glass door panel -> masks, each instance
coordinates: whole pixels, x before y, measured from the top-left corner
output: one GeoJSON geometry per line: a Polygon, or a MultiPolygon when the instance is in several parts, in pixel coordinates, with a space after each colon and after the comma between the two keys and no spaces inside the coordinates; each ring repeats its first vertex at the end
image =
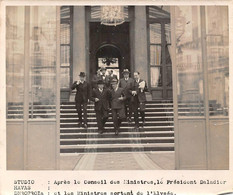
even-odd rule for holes
{"type": "Polygon", "coordinates": [[[56,111],[55,107],[56,103],[56,7],[42,7],[36,6],[30,8],[30,59],[29,96],[29,118],[33,119],[36,118],[56,118],[56,111]]]}
{"type": "Polygon", "coordinates": [[[6,16],[6,99],[7,103],[6,108],[7,108],[6,119],[23,119],[24,94],[24,22],[25,14],[24,16],[25,9],[22,5],[22,7],[8,6],[6,10],[7,15],[6,16]]]}
{"type": "Polygon", "coordinates": [[[209,96],[209,114],[212,118],[212,116],[229,116],[229,43],[228,20],[228,11],[227,7],[223,6],[206,6],[206,11],[207,47],[208,70],[209,96]]]}
{"type": "Polygon", "coordinates": [[[204,107],[203,103],[204,99],[203,94],[203,70],[201,58],[202,52],[201,44],[200,23],[200,8],[196,6],[181,6],[175,8],[175,28],[176,50],[177,76],[178,103],[179,109],[178,116],[204,116],[204,107]]]}

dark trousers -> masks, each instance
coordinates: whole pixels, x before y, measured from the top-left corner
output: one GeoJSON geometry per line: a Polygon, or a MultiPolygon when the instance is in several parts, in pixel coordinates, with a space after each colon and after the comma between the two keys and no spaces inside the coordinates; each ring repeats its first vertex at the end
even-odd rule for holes
{"type": "Polygon", "coordinates": [[[112,115],[114,127],[115,130],[118,130],[120,126],[122,121],[126,118],[125,113],[125,109],[123,108],[119,109],[112,109],[112,115]]]}
{"type": "Polygon", "coordinates": [[[146,103],[140,103],[139,101],[135,101],[132,103],[133,107],[134,117],[135,125],[138,126],[139,126],[139,118],[138,111],[139,111],[141,118],[142,122],[145,122],[145,108],[144,110],[145,105],[144,104],[146,103]],[[139,105],[142,104],[144,105],[139,105]]]}
{"type": "Polygon", "coordinates": [[[87,103],[76,102],[76,108],[78,115],[79,121],[80,123],[84,122],[84,124],[87,124],[87,103]],[[82,117],[82,112],[83,114],[83,120],[82,117]]]}
{"type": "Polygon", "coordinates": [[[100,110],[95,110],[96,112],[96,117],[97,121],[98,131],[102,131],[106,122],[108,119],[108,111],[106,110],[102,107],[100,110]]]}
{"type": "Polygon", "coordinates": [[[125,101],[125,115],[129,118],[131,119],[132,115],[132,105],[131,98],[127,98],[125,101]]]}

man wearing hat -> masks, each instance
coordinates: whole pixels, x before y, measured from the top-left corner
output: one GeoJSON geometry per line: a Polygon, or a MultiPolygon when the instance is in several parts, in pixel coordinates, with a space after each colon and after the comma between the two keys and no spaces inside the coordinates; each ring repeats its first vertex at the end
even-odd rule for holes
{"type": "Polygon", "coordinates": [[[105,88],[104,89],[104,84],[103,80],[98,80],[97,83],[97,88],[94,88],[92,94],[91,100],[95,103],[95,108],[97,123],[98,129],[98,131],[101,135],[104,131],[104,126],[108,118],[109,104],[110,99],[110,95],[111,95],[109,90],[105,88]]]}
{"type": "Polygon", "coordinates": [[[135,128],[138,129],[139,127],[139,123],[138,110],[139,110],[142,122],[142,128],[145,124],[145,111],[146,105],[145,107],[146,97],[145,92],[149,90],[148,89],[145,81],[140,78],[140,73],[138,72],[134,72],[134,85],[131,91],[131,93],[133,97],[131,102],[133,106],[134,118],[135,124],[135,128]]]}
{"type": "Polygon", "coordinates": [[[118,135],[119,129],[120,126],[122,121],[126,118],[125,113],[125,108],[124,101],[126,98],[124,93],[124,89],[119,87],[118,86],[118,81],[117,79],[113,79],[111,83],[112,87],[111,92],[111,103],[112,115],[114,126],[115,134],[118,135]]]}
{"type": "Polygon", "coordinates": [[[134,84],[134,79],[130,78],[129,75],[130,73],[128,69],[124,69],[123,72],[123,74],[124,78],[120,79],[119,83],[119,87],[123,88],[126,96],[125,107],[126,116],[128,116],[128,121],[131,122],[132,112],[131,100],[132,94],[130,93],[130,89],[131,91],[134,84]],[[127,112],[128,109],[128,114],[127,112]]]}
{"type": "Polygon", "coordinates": [[[78,115],[79,121],[78,125],[79,127],[83,126],[83,127],[87,128],[87,104],[90,97],[90,87],[89,83],[85,81],[85,76],[86,76],[84,72],[80,72],[79,76],[80,80],[73,83],[71,87],[72,90],[76,89],[75,102],[78,115]],[[83,120],[82,117],[82,109],[83,111],[83,120]]]}

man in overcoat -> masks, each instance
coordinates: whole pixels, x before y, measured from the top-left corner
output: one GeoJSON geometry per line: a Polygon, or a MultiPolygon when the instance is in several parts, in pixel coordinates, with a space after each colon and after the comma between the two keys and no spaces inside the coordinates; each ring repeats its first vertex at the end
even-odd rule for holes
{"type": "Polygon", "coordinates": [[[125,93],[126,98],[125,103],[125,108],[126,116],[128,116],[128,122],[131,122],[132,112],[132,106],[131,102],[132,94],[130,93],[130,89],[131,91],[134,85],[134,79],[129,77],[130,72],[129,71],[128,69],[124,69],[123,72],[123,74],[124,78],[121,78],[119,82],[119,87],[123,88],[125,93]],[[128,109],[128,113],[127,111],[128,109]]]}
{"type": "Polygon", "coordinates": [[[93,89],[91,100],[95,103],[95,108],[97,123],[98,128],[98,132],[101,134],[105,131],[104,128],[104,126],[108,118],[109,114],[109,107],[110,95],[111,95],[109,90],[104,87],[104,82],[102,79],[97,82],[97,88],[93,89]]]}
{"type": "Polygon", "coordinates": [[[72,90],[76,89],[75,102],[76,108],[78,115],[79,120],[78,121],[78,127],[84,126],[82,127],[87,128],[87,104],[90,97],[90,85],[89,83],[85,81],[85,76],[86,76],[84,72],[80,72],[79,76],[80,80],[73,83],[71,87],[72,90]],[[82,111],[83,113],[83,119],[82,116],[82,111]]]}
{"type": "Polygon", "coordinates": [[[139,123],[138,110],[139,110],[142,122],[142,126],[146,125],[145,124],[145,110],[146,106],[145,104],[146,100],[146,96],[145,92],[148,91],[147,85],[145,81],[140,78],[140,73],[138,72],[134,72],[134,84],[132,90],[130,90],[133,97],[131,101],[132,107],[133,105],[134,118],[135,124],[135,128],[138,129],[139,127],[139,123]]]}
{"type": "Polygon", "coordinates": [[[118,81],[117,79],[113,79],[111,83],[112,87],[111,92],[111,105],[112,115],[114,126],[115,133],[117,136],[119,132],[119,128],[120,126],[122,121],[126,118],[125,113],[125,109],[124,100],[126,99],[125,95],[124,90],[123,88],[118,87],[118,81]]]}

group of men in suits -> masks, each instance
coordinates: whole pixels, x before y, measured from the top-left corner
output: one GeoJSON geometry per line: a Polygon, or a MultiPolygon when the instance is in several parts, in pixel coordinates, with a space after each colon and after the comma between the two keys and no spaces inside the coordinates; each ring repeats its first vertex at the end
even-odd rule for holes
{"type": "Polygon", "coordinates": [[[77,90],[75,98],[77,112],[78,114],[79,122],[78,126],[82,126],[87,128],[87,104],[89,100],[95,102],[95,108],[98,130],[98,132],[102,134],[105,130],[104,126],[108,118],[111,109],[114,126],[115,134],[118,135],[120,126],[123,120],[127,118],[129,123],[131,123],[132,113],[134,113],[135,128],[139,128],[139,121],[138,110],[141,116],[142,122],[142,126],[146,125],[145,124],[145,104],[146,98],[145,93],[147,90],[147,86],[145,81],[140,78],[140,72],[134,72],[134,79],[129,77],[130,73],[128,69],[124,69],[123,74],[124,78],[123,78],[118,81],[117,76],[113,74],[106,75],[106,69],[101,68],[99,73],[92,79],[92,85],[85,81],[85,73],[81,72],[79,76],[81,81],[75,81],[71,87],[72,90],[76,89],[77,90]],[[83,117],[81,116],[83,111],[83,117]]]}

